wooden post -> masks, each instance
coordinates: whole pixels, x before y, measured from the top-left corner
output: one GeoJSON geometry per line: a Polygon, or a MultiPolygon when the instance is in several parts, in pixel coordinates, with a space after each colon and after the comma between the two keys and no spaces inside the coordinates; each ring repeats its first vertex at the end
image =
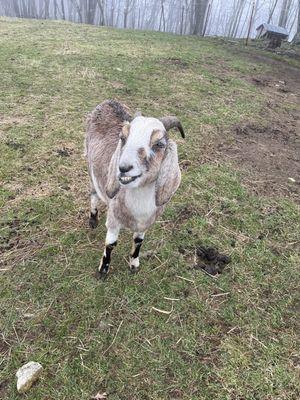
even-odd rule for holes
{"type": "Polygon", "coordinates": [[[248,44],[248,42],[252,26],[252,22],[254,13],[255,5],[255,0],[253,2],[252,10],[250,18],[249,27],[246,40],[246,47],[248,44]]]}

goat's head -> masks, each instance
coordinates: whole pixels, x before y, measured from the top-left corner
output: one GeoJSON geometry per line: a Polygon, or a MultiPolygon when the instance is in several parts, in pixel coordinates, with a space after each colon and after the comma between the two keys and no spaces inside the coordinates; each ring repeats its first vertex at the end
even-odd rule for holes
{"type": "MultiPolygon", "coordinates": [[[[184,132],[181,124],[176,117],[166,117],[161,119],[147,118],[140,115],[135,117],[131,123],[125,123],[120,134],[120,140],[118,146],[110,164],[107,193],[110,198],[114,197],[120,186],[131,188],[137,188],[156,181],[163,176],[168,180],[172,179],[172,167],[180,179],[180,174],[178,166],[176,146],[174,142],[168,138],[167,130],[177,127],[184,138],[184,132]]],[[[162,203],[158,200],[157,203],[162,203]]]]}

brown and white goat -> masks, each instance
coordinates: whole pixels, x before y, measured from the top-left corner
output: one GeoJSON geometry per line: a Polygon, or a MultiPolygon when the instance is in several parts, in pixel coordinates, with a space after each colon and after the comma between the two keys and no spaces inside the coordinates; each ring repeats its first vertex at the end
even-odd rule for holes
{"type": "Polygon", "coordinates": [[[107,218],[106,222],[107,232],[104,252],[97,273],[98,277],[104,277],[108,273],[112,249],[116,245],[120,229],[127,228],[133,232],[133,246],[130,257],[130,269],[135,272],[139,266],[139,252],[146,231],[163,211],[166,204],[174,194],[180,184],[181,176],[178,163],[177,146],[168,136],[167,131],[172,128],[177,127],[184,138],[184,132],[181,124],[176,117],[167,117],[160,119],[144,117],[139,115],[132,119],[126,107],[114,100],[108,100],[98,105],[92,113],[88,115],[85,148],[91,184],[91,201],[90,224],[92,228],[96,227],[98,222],[98,211],[99,201],[107,204],[107,218]]]}

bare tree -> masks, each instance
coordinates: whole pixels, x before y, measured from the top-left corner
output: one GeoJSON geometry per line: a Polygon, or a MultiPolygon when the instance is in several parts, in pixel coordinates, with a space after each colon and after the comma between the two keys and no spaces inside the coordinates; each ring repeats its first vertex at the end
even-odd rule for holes
{"type": "MultiPolygon", "coordinates": [[[[50,15],[50,8],[49,10],[50,4],[50,0],[44,0],[44,17],[45,19],[49,19],[50,15]]],[[[29,2],[32,3],[34,2],[29,2]]]]}
{"type": "MultiPolygon", "coordinates": [[[[65,19],[75,22],[82,22],[90,24],[115,26],[121,28],[145,29],[165,31],[181,34],[210,35],[220,35],[234,37],[246,37],[248,32],[250,15],[252,10],[253,0],[204,0],[66,0],[0,0],[0,14],[16,17],[27,18],[65,19]]],[[[295,31],[299,32],[299,10],[299,0],[255,0],[255,7],[250,36],[254,33],[256,22],[260,23],[265,21],[278,23],[286,28],[292,36],[295,31]]]]}
{"type": "Polygon", "coordinates": [[[235,37],[237,36],[237,32],[240,24],[242,13],[243,15],[244,10],[247,0],[239,0],[236,6],[236,8],[233,14],[232,22],[229,31],[229,36],[231,37],[235,37]]]}
{"type": "Polygon", "coordinates": [[[94,24],[94,21],[96,12],[97,0],[85,0],[84,3],[84,8],[85,22],[89,24],[94,24]]]}
{"type": "Polygon", "coordinates": [[[103,26],[104,24],[105,26],[105,0],[97,0],[97,4],[99,8],[100,13],[99,20],[99,25],[103,26]]]}
{"type": "Polygon", "coordinates": [[[192,33],[196,35],[202,35],[207,7],[209,2],[208,0],[195,0],[193,1],[194,9],[194,26],[193,31],[192,33]]]}
{"type": "Polygon", "coordinates": [[[65,11],[64,0],[61,0],[61,5],[62,19],[65,20],[65,11]]]}
{"type": "Polygon", "coordinates": [[[297,18],[296,33],[293,40],[293,43],[298,44],[300,44],[300,0],[298,0],[297,4],[298,8],[297,18]]]}
{"type": "Polygon", "coordinates": [[[269,14],[268,23],[271,23],[272,21],[273,15],[278,3],[278,0],[273,0],[273,2],[269,5],[271,6],[270,9],[269,14]]]}
{"type": "Polygon", "coordinates": [[[125,0],[124,11],[124,22],[123,27],[126,28],[127,28],[128,18],[129,13],[131,12],[132,6],[132,0],[125,0]]]}
{"type": "Polygon", "coordinates": [[[159,26],[159,31],[161,30],[161,26],[163,26],[163,32],[165,32],[165,26],[166,22],[165,22],[164,5],[164,0],[161,0],[161,12],[159,26]]]}
{"type": "Polygon", "coordinates": [[[287,22],[290,8],[292,3],[292,0],[283,0],[282,4],[281,9],[279,20],[279,26],[285,27],[287,26],[287,22]]]}

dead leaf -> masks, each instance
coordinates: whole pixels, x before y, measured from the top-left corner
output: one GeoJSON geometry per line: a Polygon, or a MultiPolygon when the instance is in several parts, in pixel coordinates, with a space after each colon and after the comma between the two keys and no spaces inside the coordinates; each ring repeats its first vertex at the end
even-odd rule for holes
{"type": "Polygon", "coordinates": [[[93,397],[91,397],[91,400],[101,400],[105,399],[103,400],[107,399],[107,394],[105,391],[104,393],[100,394],[102,393],[98,393],[93,397]]]}

